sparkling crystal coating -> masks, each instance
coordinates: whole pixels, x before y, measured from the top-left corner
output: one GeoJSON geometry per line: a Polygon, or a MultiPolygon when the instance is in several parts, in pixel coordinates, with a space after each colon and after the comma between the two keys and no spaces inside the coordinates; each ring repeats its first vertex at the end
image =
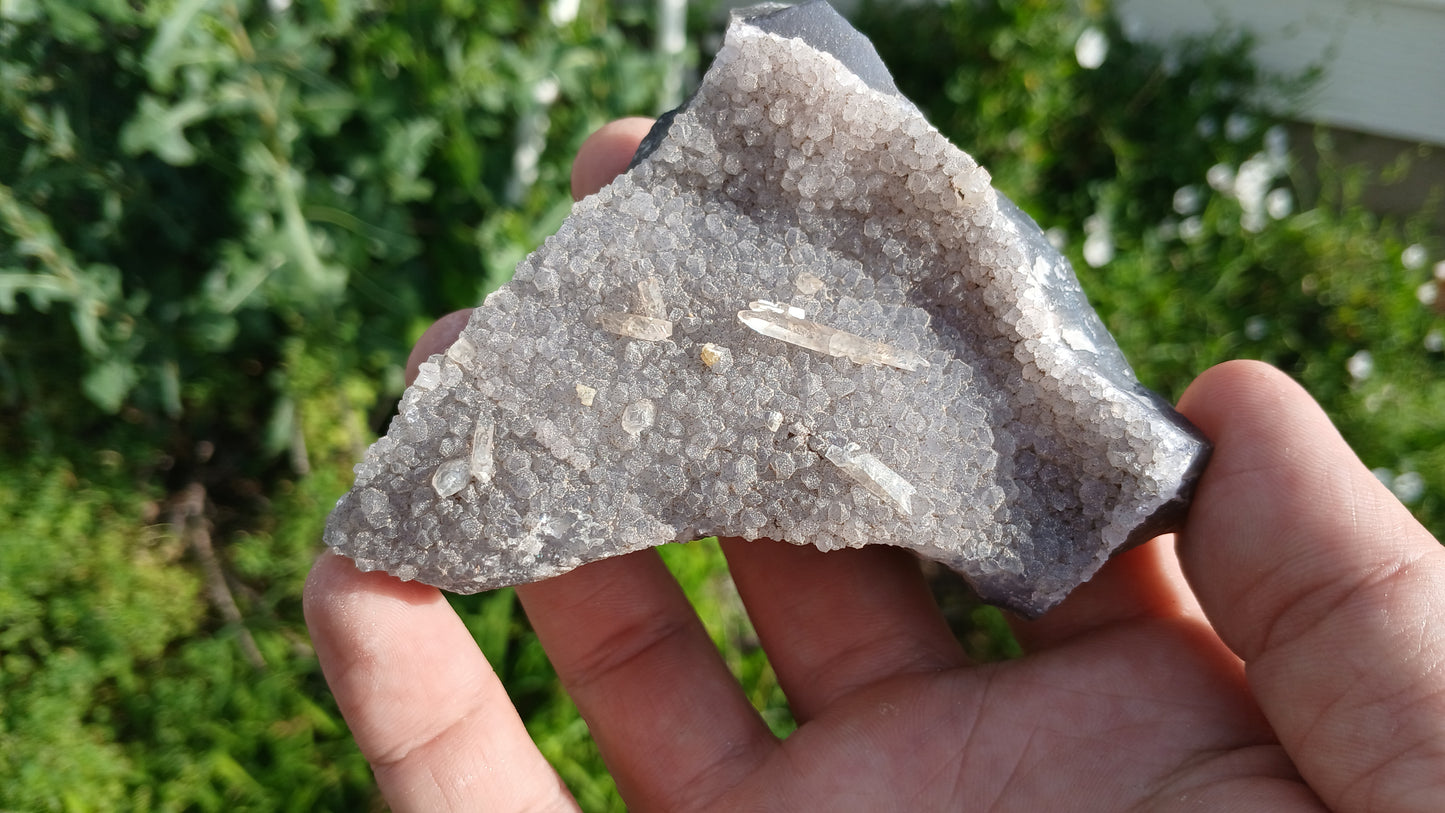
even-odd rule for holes
{"type": "Polygon", "coordinates": [[[714,535],[775,538],[828,549],[877,543],[903,546],[962,573],[984,598],[1030,616],[1046,611],[1118,551],[1177,525],[1209,448],[1164,400],[1141,385],[1082,292],[1072,270],[1029,217],[991,187],[988,173],[942,137],[898,91],[869,44],[824,3],[739,12],[695,97],[657,123],[625,175],[576,205],[560,229],[478,308],[454,346],[425,363],[386,434],[371,447],[327,525],[326,542],[361,566],[467,593],[544,578],[598,559],[668,542],[714,535]]]}

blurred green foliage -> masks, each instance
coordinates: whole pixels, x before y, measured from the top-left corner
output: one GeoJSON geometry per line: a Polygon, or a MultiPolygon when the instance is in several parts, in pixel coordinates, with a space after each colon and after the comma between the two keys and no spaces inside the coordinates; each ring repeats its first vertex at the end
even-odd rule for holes
{"type": "MultiPolygon", "coordinates": [[[[375,804],[371,780],[320,678],[302,623],[299,598],[327,509],[347,484],[350,465],[392,409],[409,345],[435,315],[474,303],[565,217],[571,156],[587,133],[618,115],[655,112],[659,71],[646,10],[587,4],[574,19],[553,21],[539,5],[525,2],[309,2],[16,0],[0,6],[0,432],[0,557],[0,630],[0,809],[362,809],[375,804]],[[227,618],[194,543],[180,537],[170,515],[192,483],[206,489],[205,515],[239,620],[227,618]],[[528,119],[548,124],[531,183],[515,184],[518,132],[528,119]],[[253,640],[265,667],[251,664],[241,639],[253,640]]],[[[493,652],[527,636],[520,615],[501,600],[478,599],[463,608],[493,652]]],[[[516,683],[543,717],[571,714],[533,641],[516,683]]],[[[604,775],[598,759],[583,757],[576,775],[604,775]]]]}
{"type": "MultiPolygon", "coordinates": [[[[652,54],[651,6],[583,1],[575,19],[554,21],[545,6],[513,0],[239,2],[235,0],[13,0],[0,6],[0,758],[0,809],[362,809],[379,807],[370,777],[323,684],[301,620],[299,595],[328,508],[349,482],[349,467],[392,411],[409,345],[436,315],[473,304],[566,216],[571,156],[587,133],[617,115],[655,113],[663,61],[652,54]],[[199,541],[173,520],[193,486],[205,489],[203,524],[215,546],[212,570],[199,541]],[[528,131],[540,147],[532,162],[517,143],[528,131]]],[[[1431,269],[1445,249],[1424,219],[1384,222],[1358,205],[1364,170],[1327,165],[1320,178],[1297,184],[1278,128],[1253,100],[1296,84],[1254,70],[1247,42],[1223,36],[1162,51],[1129,41],[1104,6],[1032,0],[959,0],[907,7],[864,3],[857,16],[908,94],[1066,247],[1095,303],[1146,382],[1174,396],[1207,365],[1241,355],[1279,363],[1318,396],[1358,451],[1437,534],[1445,530],[1445,331],[1431,269]],[[1075,48],[1084,32],[1109,46],[1101,68],[1082,68],[1075,48]],[[1294,188],[1324,189],[1319,199],[1299,200],[1294,188]]],[[[623,809],[584,725],[564,696],[510,591],[451,599],[506,684],[540,746],[588,810],[623,809]]],[[[780,735],[792,728],[783,696],[753,637],[714,542],[663,551],[749,695],[780,735]]],[[[940,596],[968,646],[982,659],[1017,655],[998,612],[940,596]]],[[[694,8],[693,42],[707,42],[719,17],[694,8]]]]}

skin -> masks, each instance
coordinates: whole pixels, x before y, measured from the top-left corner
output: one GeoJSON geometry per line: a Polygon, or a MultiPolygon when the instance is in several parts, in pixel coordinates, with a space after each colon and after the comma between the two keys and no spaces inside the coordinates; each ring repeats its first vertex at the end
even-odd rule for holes
{"type": "MultiPolygon", "coordinates": [[[[951,636],[910,554],[884,547],[826,553],[777,542],[723,541],[733,579],[800,724],[792,737],[776,740],[751,707],[676,584],[652,550],[598,563],[516,591],[631,810],[1250,810],[1437,811],[1445,808],[1445,626],[1445,552],[1358,460],[1314,401],[1280,371],[1255,362],[1230,362],[1206,371],[1186,391],[1179,408],[1217,444],[1183,531],[1122,554],[1043,619],[1013,624],[1027,655],[1005,663],[972,665],[951,636]]],[[[348,560],[324,553],[306,585],[305,612],[328,683],[387,800],[395,810],[563,811],[577,806],[530,738],[489,664],[437,589],[355,569],[348,560]]],[[[631,118],[606,126],[583,145],[573,171],[573,195],[593,193],[622,170],[651,121],[631,118]]],[[[466,321],[464,312],[441,318],[418,344],[407,370],[450,344],[466,321]]]]}

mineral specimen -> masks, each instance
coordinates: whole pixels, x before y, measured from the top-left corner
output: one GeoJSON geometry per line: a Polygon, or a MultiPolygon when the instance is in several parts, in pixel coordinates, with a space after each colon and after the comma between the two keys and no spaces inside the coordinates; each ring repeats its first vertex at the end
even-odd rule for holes
{"type": "Polygon", "coordinates": [[[985,599],[1033,616],[1054,605],[1119,550],[1176,524],[1207,455],[1207,444],[1165,401],[1142,386],[1089,305],[1070,267],[1027,215],[992,189],[987,172],[944,139],[896,89],[871,46],[826,4],[741,11],[695,97],[655,126],[626,175],[577,205],[559,230],[475,311],[461,339],[423,366],[386,435],[370,449],[328,523],[325,542],[367,570],[379,569],[462,593],[546,578],[594,560],[676,540],[715,535],[781,539],[826,550],[877,543],[906,547],[962,573],[985,599]]]}

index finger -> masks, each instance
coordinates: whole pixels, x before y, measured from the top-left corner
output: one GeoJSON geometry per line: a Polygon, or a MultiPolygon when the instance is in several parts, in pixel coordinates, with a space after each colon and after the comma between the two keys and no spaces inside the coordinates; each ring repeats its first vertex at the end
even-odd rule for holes
{"type": "Polygon", "coordinates": [[[459,618],[435,588],[394,578],[383,573],[360,573],[350,560],[327,552],[315,563],[304,590],[304,611],[322,669],[356,742],[371,765],[379,787],[393,810],[458,811],[568,811],[577,809],[567,790],[533,743],[503,687],[459,618]]]}

